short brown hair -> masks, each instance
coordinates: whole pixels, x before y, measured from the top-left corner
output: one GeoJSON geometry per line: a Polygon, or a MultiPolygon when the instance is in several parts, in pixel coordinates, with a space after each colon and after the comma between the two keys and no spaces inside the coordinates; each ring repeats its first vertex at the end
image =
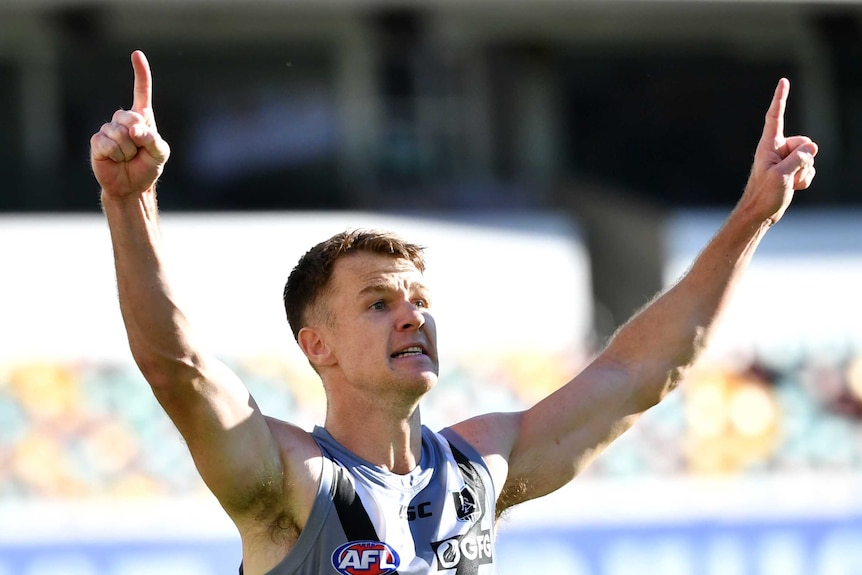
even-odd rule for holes
{"type": "Polygon", "coordinates": [[[317,302],[324,291],[331,277],[335,262],[343,256],[358,252],[368,252],[408,260],[422,273],[426,269],[423,255],[424,247],[405,241],[392,232],[367,229],[354,229],[339,233],[313,247],[303,255],[288,277],[283,293],[284,304],[288,322],[295,339],[298,339],[298,333],[308,322],[307,312],[317,302]]]}

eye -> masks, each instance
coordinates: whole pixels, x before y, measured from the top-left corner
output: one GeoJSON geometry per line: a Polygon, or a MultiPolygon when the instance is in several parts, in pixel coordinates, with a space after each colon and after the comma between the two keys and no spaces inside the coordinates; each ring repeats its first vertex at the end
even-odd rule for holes
{"type": "Polygon", "coordinates": [[[381,311],[385,309],[385,304],[382,300],[378,300],[373,303],[369,306],[369,309],[377,311],[381,311]]]}
{"type": "Polygon", "coordinates": [[[429,304],[427,300],[423,299],[419,299],[414,301],[414,305],[418,308],[428,308],[429,304]]]}

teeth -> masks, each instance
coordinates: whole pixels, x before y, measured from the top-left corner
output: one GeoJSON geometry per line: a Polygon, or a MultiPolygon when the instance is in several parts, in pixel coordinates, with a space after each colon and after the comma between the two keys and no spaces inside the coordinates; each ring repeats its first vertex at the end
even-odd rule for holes
{"type": "Polygon", "coordinates": [[[423,353],[421,347],[417,346],[413,346],[406,349],[393,355],[393,357],[404,357],[402,356],[421,354],[423,353]]]}

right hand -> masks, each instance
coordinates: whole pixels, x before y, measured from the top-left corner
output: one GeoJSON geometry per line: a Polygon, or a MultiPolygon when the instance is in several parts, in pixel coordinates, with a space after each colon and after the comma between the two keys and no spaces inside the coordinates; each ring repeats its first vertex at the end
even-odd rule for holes
{"type": "Polygon", "coordinates": [[[134,95],[132,109],[116,111],[110,122],[104,124],[99,131],[91,137],[90,144],[92,170],[105,195],[117,199],[132,195],[138,195],[153,188],[170,154],[170,148],[157,131],[152,105],[152,78],[149,64],[142,51],[134,51],[131,57],[134,73],[134,95]]]}
{"type": "Polygon", "coordinates": [[[795,191],[808,189],[815,175],[814,159],[818,151],[818,145],[806,136],[797,136],[785,137],[784,132],[784,116],[790,85],[788,79],[781,79],[776,88],[772,102],[766,116],[762,135],[755,152],[754,160],[748,183],[742,198],[742,203],[748,204],[763,221],[777,222],[783,215],[793,198],[795,191]]]}

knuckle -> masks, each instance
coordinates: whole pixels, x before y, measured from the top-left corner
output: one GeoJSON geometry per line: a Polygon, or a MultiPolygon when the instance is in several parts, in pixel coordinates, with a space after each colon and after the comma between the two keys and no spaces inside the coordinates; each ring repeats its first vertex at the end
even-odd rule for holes
{"type": "Polygon", "coordinates": [[[129,127],[135,124],[141,123],[146,124],[145,119],[139,114],[135,112],[121,109],[115,112],[112,118],[112,123],[129,127]]]}
{"type": "Polygon", "coordinates": [[[108,158],[115,159],[119,151],[118,147],[111,142],[106,142],[102,140],[94,147],[94,151],[96,156],[102,158],[108,158]]]}
{"type": "Polygon", "coordinates": [[[106,135],[112,139],[121,139],[126,135],[127,131],[123,125],[115,123],[110,123],[103,126],[103,131],[106,135]]]}

